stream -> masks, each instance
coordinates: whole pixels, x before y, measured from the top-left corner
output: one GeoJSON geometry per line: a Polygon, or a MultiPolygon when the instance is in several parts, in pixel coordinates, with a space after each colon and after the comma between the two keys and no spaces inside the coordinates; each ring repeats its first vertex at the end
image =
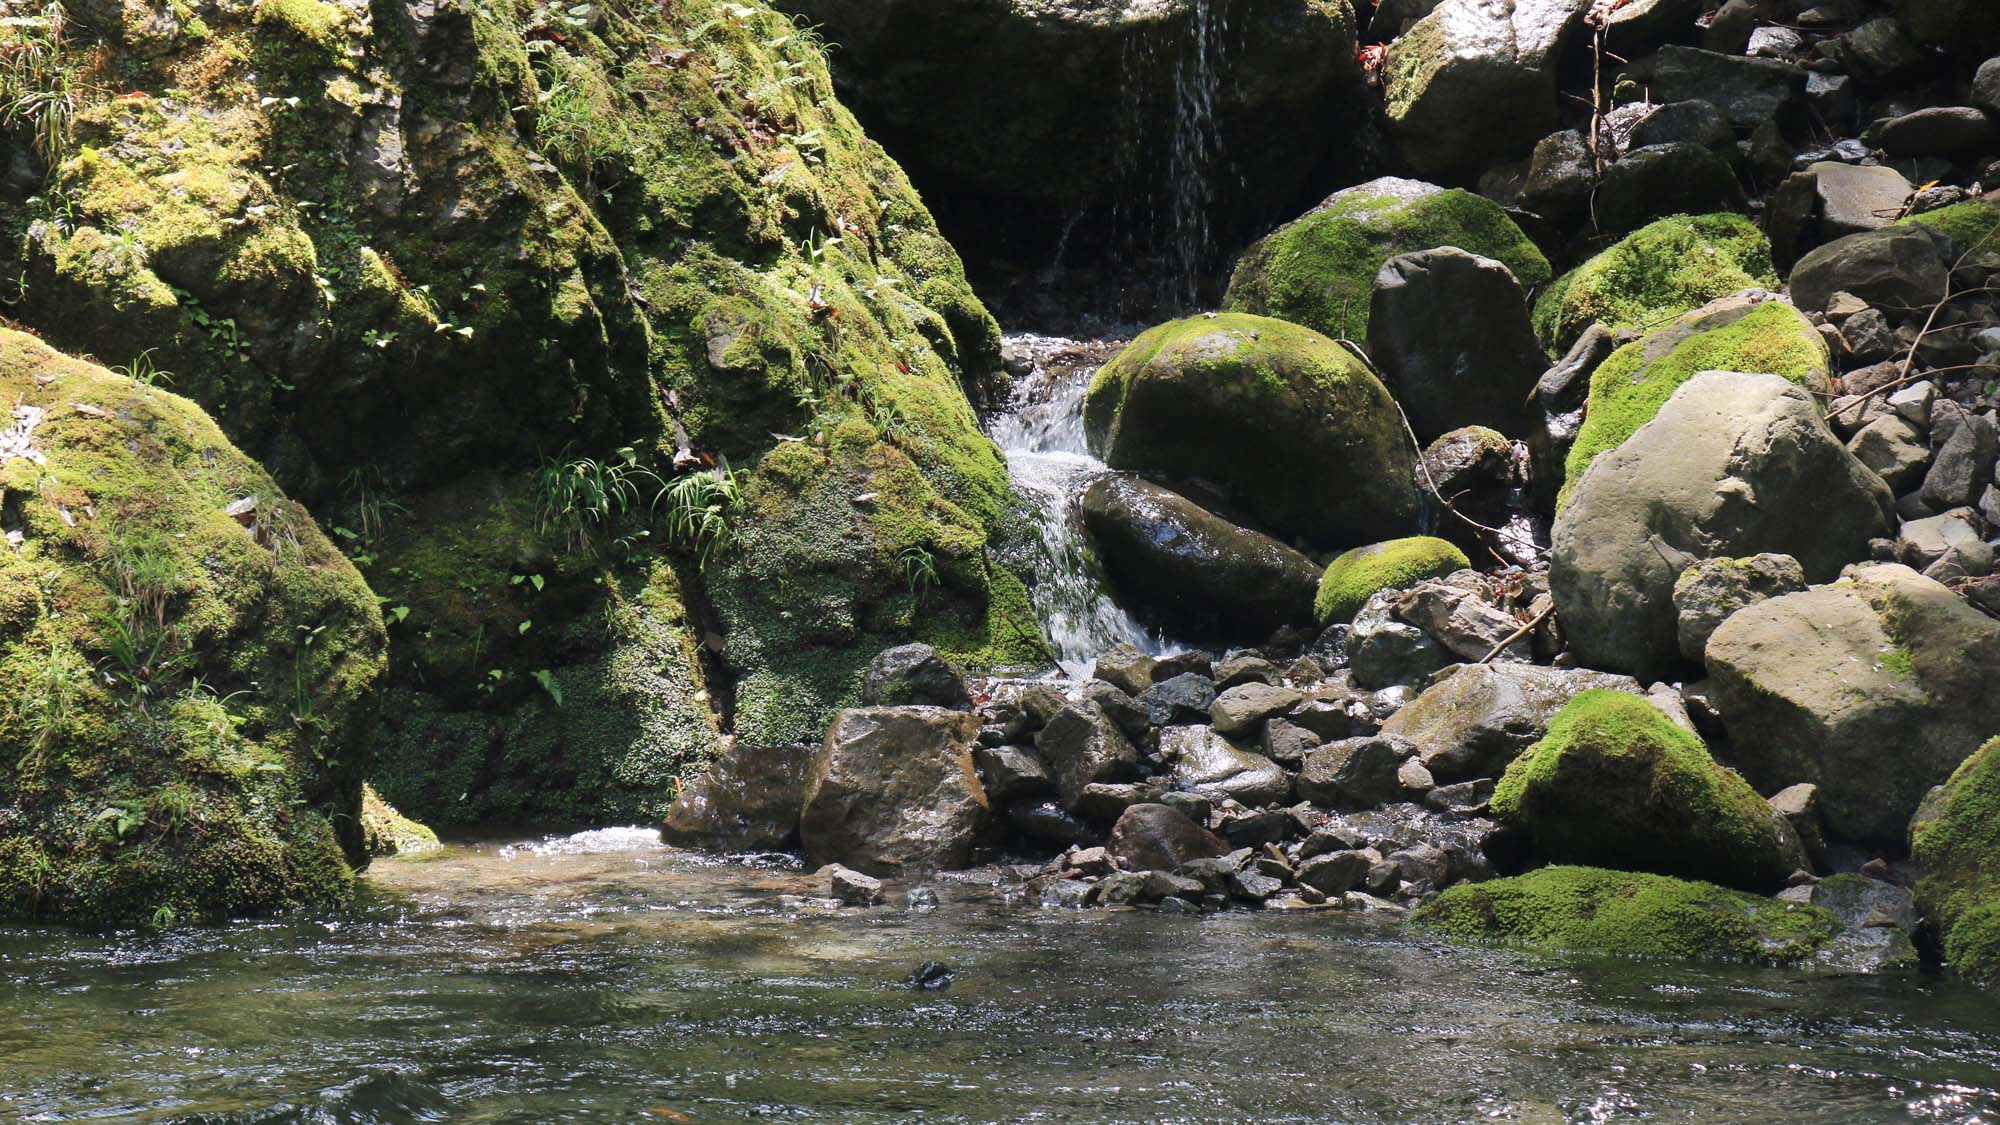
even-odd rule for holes
{"type": "Polygon", "coordinates": [[[733,862],[666,849],[648,829],[613,829],[525,842],[468,844],[373,865],[361,910],[344,921],[270,921],[159,936],[0,929],[0,1119],[11,1121],[255,1122],[1038,1121],[1200,1122],[1691,1121],[1981,1121],[2000,1115],[2000,1013],[1981,993],[1939,982],[1825,978],[1793,973],[1441,947],[1372,916],[1277,911],[1186,917],[1127,911],[1056,912],[1027,901],[991,868],[938,880],[936,909],[843,910],[813,898],[808,877],[777,860],[733,862]],[[931,960],[950,967],[948,988],[920,990],[906,980],[931,960]]]}

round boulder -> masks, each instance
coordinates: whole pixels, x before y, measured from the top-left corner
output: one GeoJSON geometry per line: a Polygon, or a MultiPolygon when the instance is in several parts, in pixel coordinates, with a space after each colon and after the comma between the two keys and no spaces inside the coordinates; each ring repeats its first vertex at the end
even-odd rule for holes
{"type": "Polygon", "coordinates": [[[1357,547],[1335,558],[1319,579],[1314,606],[1315,617],[1321,625],[1350,622],[1372,596],[1383,590],[1402,588],[1428,578],[1440,578],[1471,566],[1465,554],[1451,543],[1435,537],[1417,536],[1357,547]]]}
{"type": "Polygon", "coordinates": [[[1523,416],[1523,404],[1548,364],[1531,327],[1521,287],[1505,264],[1448,245],[1390,259],[1376,276],[1369,320],[1368,349],[1420,440],[1429,441],[1449,431],[1474,424],[1517,433],[1523,416]]]}

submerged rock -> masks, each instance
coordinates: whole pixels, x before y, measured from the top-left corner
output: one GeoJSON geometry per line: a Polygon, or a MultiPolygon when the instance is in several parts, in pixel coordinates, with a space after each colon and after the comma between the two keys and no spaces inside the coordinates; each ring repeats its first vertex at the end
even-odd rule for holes
{"type": "Polygon", "coordinates": [[[1417,501],[1408,477],[1413,458],[1394,402],[1378,380],[1350,353],[1333,341],[1292,323],[1244,314],[1209,314],[1161,325],[1143,334],[1094,376],[1084,403],[1084,421],[1091,448],[1114,468],[1144,472],[1177,481],[1200,480],[1220,488],[1233,504],[1275,534],[1330,545],[1380,537],[1414,525],[1417,501]]]}
{"type": "Polygon", "coordinates": [[[975,715],[934,706],[856,708],[839,713],[815,757],[800,820],[800,843],[810,862],[841,863],[878,875],[963,868],[968,863],[973,842],[988,813],[987,797],[971,761],[970,748],[979,730],[975,715]]]}

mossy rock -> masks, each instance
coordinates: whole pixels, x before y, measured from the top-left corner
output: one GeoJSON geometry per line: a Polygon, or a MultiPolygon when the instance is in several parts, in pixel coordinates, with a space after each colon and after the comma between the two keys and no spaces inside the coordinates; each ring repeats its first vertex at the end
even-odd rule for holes
{"type": "Polygon", "coordinates": [[[1316,619],[1322,626],[1350,621],[1368,599],[1381,590],[1406,587],[1424,579],[1443,577],[1472,565],[1462,550],[1448,541],[1428,536],[1414,536],[1351,549],[1334,559],[1322,575],[1314,605],[1316,619]]]}
{"type": "Polygon", "coordinates": [[[1498,204],[1467,191],[1396,178],[1383,178],[1338,192],[1305,215],[1271,233],[1246,251],[1236,266],[1223,302],[1225,310],[1282,318],[1332,337],[1366,341],[1374,281],[1383,264],[1396,255],[1450,245],[1506,264],[1524,289],[1531,292],[1549,282],[1553,272],[1547,259],[1498,204]]]}
{"type": "Polygon", "coordinates": [[[1717,298],[1755,287],[1775,288],[1778,283],[1768,239],[1747,217],[1732,213],[1693,216],[1677,215],[1658,220],[1632,233],[1557,280],[1545,290],[1534,305],[1535,330],[1545,347],[1558,352],[1565,350],[1593,323],[1602,323],[1614,333],[1649,329],[1717,298]]]}
{"type": "Polygon", "coordinates": [[[1659,959],[1786,965],[1807,962],[1834,941],[1841,929],[1836,917],[1824,909],[1749,895],[1715,885],[1650,874],[1554,865],[1521,876],[1453,886],[1414,914],[1412,924],[1458,941],[1489,941],[1659,959]]]}
{"type": "Polygon", "coordinates": [[[1919,911],[1941,945],[1947,965],[1959,975],[1988,986],[2000,985],[2000,738],[1994,738],[1969,757],[1924,804],[1911,824],[1911,854],[1920,872],[1916,890],[1919,911]]]}
{"type": "Polygon", "coordinates": [[[1276,536],[1340,547],[1413,528],[1417,506],[1412,474],[1414,455],[1393,399],[1375,376],[1341,345],[1309,329],[1284,321],[1238,313],[1202,314],[1145,331],[1097,373],[1085,395],[1084,422],[1090,446],[1112,467],[1183,481],[1199,479],[1226,491],[1230,503],[1276,536]]]}
{"type": "Polygon", "coordinates": [[[1754,302],[1741,297],[1717,300],[1611,353],[1592,375],[1584,421],[1567,456],[1558,507],[1564,506],[1589,465],[1600,455],[1619,446],[1649,420],[1683,383],[1704,370],[1778,375],[1813,392],[1826,391],[1832,360],[1825,340],[1799,310],[1780,300],[1754,302]]]}
{"type": "Polygon", "coordinates": [[[1716,763],[1698,737],[1677,726],[1647,700],[1622,692],[1590,689],[1575,696],[1553,720],[1545,737],[1512,762],[1496,787],[1491,805],[1495,817],[1524,829],[1539,854],[1553,861],[1633,869],[1716,882],[1766,894],[1783,887],[1791,873],[1809,867],[1795,832],[1741,777],[1716,763]]]}
{"type": "Polygon", "coordinates": [[[374,858],[414,854],[439,848],[440,844],[434,830],[403,815],[394,807],[382,799],[372,786],[364,786],[362,811],[361,815],[367,853],[374,858]]]}
{"type": "Polygon", "coordinates": [[[93,925],[165,924],[334,905],[347,898],[362,851],[362,780],[371,763],[371,691],[383,666],[386,635],[373,593],[306,514],[188,400],[64,356],[22,333],[0,328],[0,392],[16,404],[13,425],[0,440],[0,480],[12,542],[0,556],[0,918],[51,918],[93,925]]]}
{"type": "Polygon", "coordinates": [[[1955,254],[1962,255],[1976,251],[2000,255],[2000,238],[1993,233],[2000,227],[2000,203],[1989,199],[1970,199],[1931,211],[1907,217],[1901,223],[1923,225],[1944,234],[1952,243],[1955,254]]]}

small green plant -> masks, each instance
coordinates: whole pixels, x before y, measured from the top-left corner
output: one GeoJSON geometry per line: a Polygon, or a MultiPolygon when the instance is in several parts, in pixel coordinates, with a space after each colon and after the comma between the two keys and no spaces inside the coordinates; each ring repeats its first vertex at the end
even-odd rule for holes
{"type": "Polygon", "coordinates": [[[921,604],[928,592],[936,588],[941,581],[935,558],[929,550],[922,546],[910,546],[899,553],[898,561],[909,590],[921,604]]]}
{"type": "Polygon", "coordinates": [[[302,730],[320,730],[324,725],[324,720],[316,713],[316,705],[311,688],[311,660],[314,646],[327,626],[323,624],[315,627],[297,626],[298,638],[294,653],[293,718],[296,726],[302,730]]]}
{"type": "Polygon", "coordinates": [[[343,519],[353,527],[353,533],[362,547],[372,546],[383,536],[389,517],[406,513],[407,508],[391,496],[379,466],[363,465],[351,469],[342,479],[340,486],[343,519]]]}
{"type": "Polygon", "coordinates": [[[150,802],[149,820],[156,818],[166,836],[173,836],[190,818],[197,799],[195,791],[184,782],[176,781],[161,788],[154,793],[150,802]]]}
{"type": "Polygon", "coordinates": [[[173,373],[159,367],[152,358],[156,349],[149,348],[139,354],[127,365],[111,368],[115,373],[124,375],[143,386],[151,388],[162,383],[171,386],[174,382],[173,373]]]}
{"type": "Polygon", "coordinates": [[[716,550],[727,546],[735,539],[732,521],[741,503],[740,485],[734,473],[724,464],[712,470],[691,473],[676,479],[666,486],[663,496],[668,535],[671,541],[695,551],[700,566],[705,566],[716,550]]]}
{"type": "Polygon", "coordinates": [[[30,679],[32,689],[16,701],[16,714],[32,737],[26,767],[33,768],[39,765],[48,747],[67,727],[73,715],[76,701],[83,688],[87,671],[68,650],[52,646],[37,658],[30,679]]]}
{"type": "Polygon", "coordinates": [[[10,128],[26,127],[35,154],[52,173],[68,157],[83,91],[74,61],[66,52],[67,13],[60,0],[49,0],[38,15],[10,16],[0,26],[0,123],[10,128]]]}
{"type": "Polygon", "coordinates": [[[622,531],[643,506],[649,512],[660,500],[665,487],[656,473],[641,464],[636,450],[630,446],[619,449],[613,459],[576,458],[544,460],[536,475],[539,526],[545,534],[560,531],[571,550],[605,542],[625,549],[633,539],[645,534],[643,527],[630,533],[622,531]],[[653,492],[649,501],[645,494],[649,488],[653,492]]]}
{"type": "Polygon", "coordinates": [[[167,930],[172,928],[177,924],[178,916],[172,905],[163,904],[155,908],[149,919],[149,927],[154,930],[167,930]]]}
{"type": "Polygon", "coordinates": [[[167,552],[120,541],[111,551],[110,568],[128,616],[156,631],[165,630],[169,605],[185,580],[177,560],[167,552]]]}
{"type": "Polygon", "coordinates": [[[552,671],[545,669],[538,669],[531,672],[531,677],[549,696],[559,710],[563,706],[564,700],[560,685],[552,671]]]}
{"type": "Polygon", "coordinates": [[[148,701],[161,693],[165,684],[190,663],[189,655],[176,649],[173,631],[165,628],[154,628],[143,618],[131,623],[122,614],[99,616],[100,642],[108,655],[99,667],[109,684],[123,687],[130,702],[143,714],[148,701]]]}
{"type": "Polygon", "coordinates": [[[143,802],[129,799],[115,802],[98,813],[93,823],[102,829],[114,843],[123,843],[135,836],[143,829],[147,821],[147,809],[143,802]]]}

